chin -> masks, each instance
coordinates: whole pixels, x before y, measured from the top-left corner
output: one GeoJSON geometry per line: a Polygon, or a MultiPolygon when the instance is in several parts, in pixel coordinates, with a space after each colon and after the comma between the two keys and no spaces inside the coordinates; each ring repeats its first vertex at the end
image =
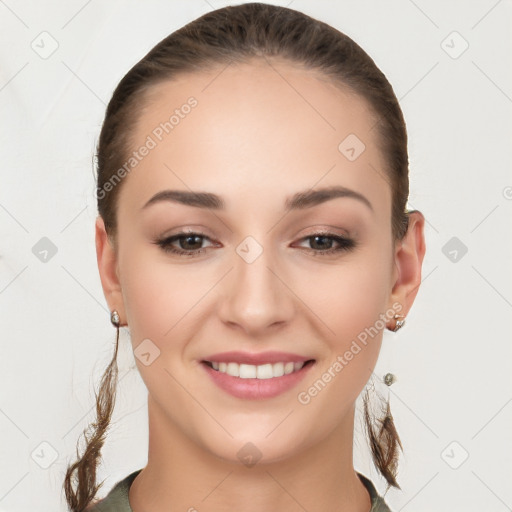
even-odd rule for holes
{"type": "Polygon", "coordinates": [[[234,439],[224,437],[221,441],[212,445],[212,438],[208,437],[207,443],[205,447],[209,452],[217,458],[227,463],[249,467],[267,465],[279,462],[288,459],[296,454],[302,444],[300,440],[291,438],[288,428],[285,436],[281,437],[276,433],[266,437],[267,434],[256,434],[252,433],[252,429],[248,429],[247,435],[243,436],[239,435],[234,439]]]}

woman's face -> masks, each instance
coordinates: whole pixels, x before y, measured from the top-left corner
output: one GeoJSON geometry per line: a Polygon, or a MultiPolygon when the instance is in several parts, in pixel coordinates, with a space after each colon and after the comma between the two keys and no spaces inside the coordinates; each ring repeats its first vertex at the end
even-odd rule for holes
{"type": "MultiPolygon", "coordinates": [[[[375,121],[365,102],[356,95],[344,92],[306,72],[285,63],[253,61],[190,75],[154,87],[133,134],[133,157],[119,195],[117,269],[123,302],[114,305],[129,327],[138,368],[149,392],[151,421],[158,421],[164,430],[177,433],[212,454],[234,462],[247,453],[266,462],[286,458],[337,433],[353,412],[354,402],[371,375],[379,353],[384,325],[400,307],[393,289],[397,276],[391,226],[391,191],[385,174],[383,156],[377,147],[375,121]],[[203,361],[243,363],[242,375],[277,376],[287,367],[281,363],[313,360],[299,371],[276,378],[245,379],[217,371],[203,361]],[[149,201],[164,190],[216,195],[204,206],[180,203],[177,194],[149,201]],[[333,187],[349,192],[330,197],[313,192],[333,187]],[[171,239],[183,231],[199,235],[171,239]],[[306,194],[305,202],[296,202],[297,194],[306,194]],[[180,256],[171,249],[188,253],[180,256]]],[[[241,367],[231,364],[228,368],[235,372],[241,367]]]]}

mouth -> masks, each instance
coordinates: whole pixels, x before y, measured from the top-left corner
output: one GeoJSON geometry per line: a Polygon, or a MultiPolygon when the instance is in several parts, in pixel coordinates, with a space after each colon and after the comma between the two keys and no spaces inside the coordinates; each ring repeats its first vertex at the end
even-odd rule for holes
{"type": "Polygon", "coordinates": [[[254,379],[263,380],[283,377],[283,376],[299,372],[308,365],[312,365],[315,361],[313,358],[305,361],[295,362],[290,361],[284,362],[267,363],[256,365],[239,363],[232,361],[212,361],[204,360],[200,362],[217,372],[241,379],[254,379]]]}
{"type": "Polygon", "coordinates": [[[207,355],[204,359],[200,360],[200,366],[215,385],[225,392],[237,398],[244,399],[267,399],[275,397],[296,388],[316,364],[316,360],[300,354],[283,351],[274,351],[254,352],[234,350],[207,355]]]}

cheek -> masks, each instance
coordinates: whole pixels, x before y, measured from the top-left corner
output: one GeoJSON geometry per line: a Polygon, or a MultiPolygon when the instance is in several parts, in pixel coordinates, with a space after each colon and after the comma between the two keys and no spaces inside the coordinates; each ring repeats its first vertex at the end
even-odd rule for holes
{"type": "Polygon", "coordinates": [[[386,311],[390,290],[390,275],[391,259],[384,256],[388,252],[381,249],[372,250],[364,249],[337,264],[314,273],[315,279],[305,278],[299,278],[295,281],[302,284],[297,292],[324,324],[330,334],[328,339],[333,339],[341,348],[346,341],[358,335],[360,331],[375,324],[380,315],[386,311]]]}
{"type": "Polygon", "coordinates": [[[369,380],[377,362],[382,340],[382,331],[385,325],[380,315],[386,314],[387,294],[381,291],[386,289],[387,276],[366,267],[349,267],[339,270],[337,275],[329,278],[318,278],[316,290],[324,289],[323,295],[318,291],[317,307],[322,321],[330,329],[324,328],[326,345],[325,357],[319,361],[317,369],[298,391],[297,399],[305,418],[322,417],[322,430],[329,432],[338,426],[369,380]]]}
{"type": "Polygon", "coordinates": [[[194,294],[183,275],[170,265],[165,265],[163,260],[155,257],[155,248],[139,241],[139,245],[126,246],[120,251],[119,260],[124,303],[129,324],[132,341],[134,348],[144,339],[149,338],[162,350],[162,341],[170,336],[173,331],[173,327],[184,314],[184,305],[190,303],[194,294]]]}
{"type": "MultiPolygon", "coordinates": [[[[124,304],[129,325],[132,347],[137,358],[139,344],[143,342],[152,347],[146,340],[150,340],[156,347],[155,351],[158,355],[155,366],[180,370],[181,361],[186,358],[186,353],[189,342],[197,336],[206,311],[211,312],[211,297],[208,292],[213,289],[223,271],[206,266],[200,268],[192,263],[176,263],[158,249],[145,242],[140,241],[131,245],[127,244],[120,252],[119,257],[124,304]]],[[[144,380],[150,377],[148,367],[136,361],[144,380]]]]}
{"type": "MultiPolygon", "coordinates": [[[[186,313],[198,299],[193,286],[174,266],[167,265],[155,257],[155,249],[144,247],[142,243],[139,247],[126,247],[124,255],[120,252],[120,265],[124,304],[130,328],[130,337],[137,367],[145,385],[157,402],[165,405],[170,390],[178,391],[169,372],[174,375],[186,346],[189,335],[179,331],[187,322],[186,313]]],[[[183,411],[189,404],[184,399],[181,405],[183,411]]],[[[173,400],[179,400],[176,395],[173,400]]]]}
{"type": "Polygon", "coordinates": [[[323,325],[328,356],[319,369],[320,374],[328,370],[337,377],[329,380],[328,374],[325,379],[333,382],[332,390],[349,401],[357,396],[373,371],[379,354],[388,306],[391,260],[390,251],[380,249],[366,250],[327,271],[315,273],[314,287],[302,281],[302,290],[297,293],[303,297],[307,297],[307,303],[319,318],[319,324],[323,325]]]}

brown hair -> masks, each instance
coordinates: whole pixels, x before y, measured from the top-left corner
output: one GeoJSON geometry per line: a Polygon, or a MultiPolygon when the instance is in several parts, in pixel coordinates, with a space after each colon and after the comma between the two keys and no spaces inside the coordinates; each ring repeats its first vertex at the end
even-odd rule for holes
{"type": "MultiPolygon", "coordinates": [[[[349,89],[367,101],[376,117],[375,125],[379,146],[387,164],[383,175],[392,190],[392,235],[394,240],[401,240],[407,231],[409,217],[406,206],[409,189],[407,139],[405,122],[397,99],[389,82],[366,52],[349,37],[327,24],[292,9],[259,3],[248,3],[223,8],[207,13],[164,38],[124,76],[116,88],[108,105],[97,148],[97,189],[98,211],[104,222],[107,233],[115,245],[117,202],[122,183],[115,186],[105,186],[119,178],[119,172],[133,148],[131,137],[147,93],[155,85],[175,77],[181,73],[198,72],[234,62],[247,62],[254,58],[279,58],[316,72],[341,88],[349,89]]],[[[96,468],[114,405],[117,346],[117,340],[115,354],[103,377],[97,401],[97,421],[89,426],[89,435],[84,431],[87,445],[84,454],[67,470],[64,487],[67,501],[73,512],[82,512],[91,501],[100,487],[96,485],[96,468]],[[72,479],[77,479],[77,491],[73,490],[72,479]]],[[[364,396],[366,428],[375,465],[390,485],[399,488],[396,479],[399,439],[388,404],[384,411],[384,419],[377,420],[380,425],[375,425],[368,411],[368,397],[364,396]]]]}

